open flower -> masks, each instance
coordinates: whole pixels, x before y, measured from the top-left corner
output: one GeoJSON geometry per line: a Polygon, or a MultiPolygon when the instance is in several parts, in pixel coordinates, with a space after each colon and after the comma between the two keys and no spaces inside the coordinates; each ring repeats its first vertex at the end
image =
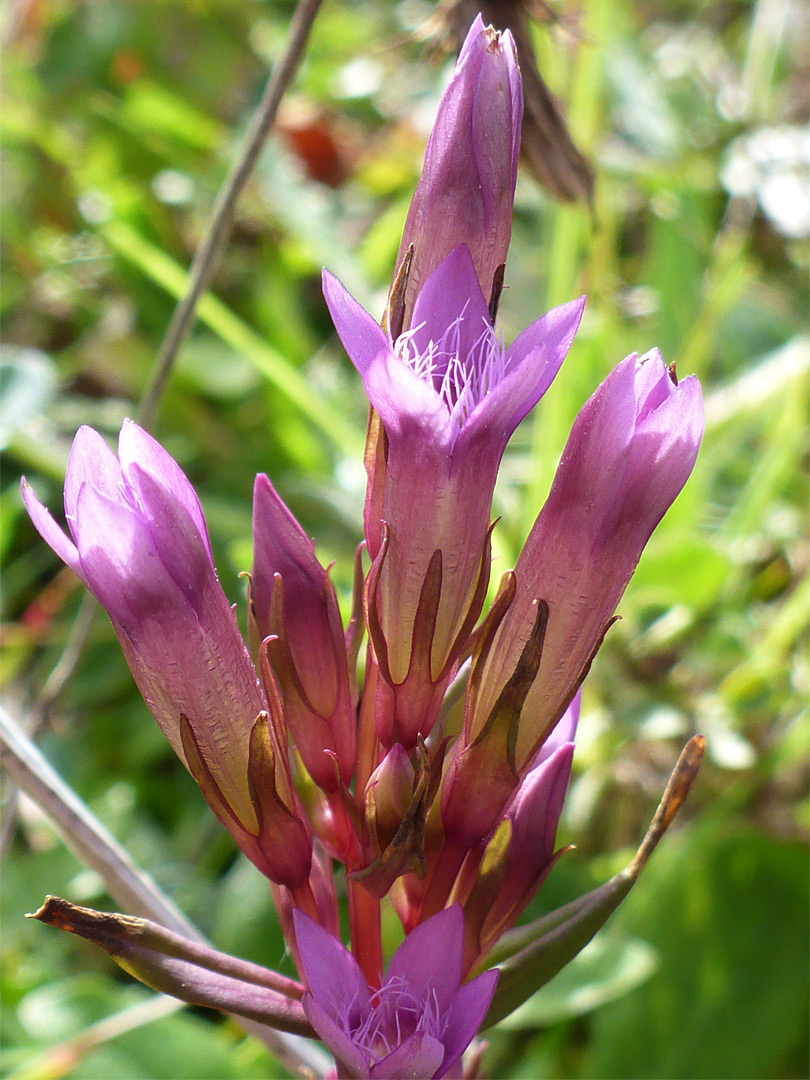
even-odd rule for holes
{"type": "Polygon", "coordinates": [[[497,971],[488,971],[462,986],[463,915],[460,905],[452,905],[416,927],[395,952],[379,990],[369,988],[352,954],[335,938],[302,912],[294,912],[296,937],[304,975],[309,991],[303,998],[304,1010],[313,1027],[338,1061],[341,1077],[393,1080],[441,1078],[455,1065],[481,1025],[494,993],[497,971]]]}
{"type": "Polygon", "coordinates": [[[425,686],[441,689],[480,612],[489,576],[488,535],[492,494],[501,457],[513,430],[546,392],[567,352],[581,317],[583,299],[558,307],[532,324],[507,348],[496,334],[469,250],[463,244],[454,249],[428,278],[415,303],[412,329],[393,341],[330,273],[324,271],[324,294],[343,346],[362,377],[367,395],[383,426],[386,440],[384,491],[378,520],[366,519],[366,536],[372,558],[381,559],[370,610],[370,628],[380,668],[394,698],[378,720],[378,735],[385,746],[396,740],[410,747],[431,728],[441,695],[426,695],[425,686]],[[375,640],[373,619],[379,619],[379,632],[375,640]]]}
{"type": "Polygon", "coordinates": [[[78,430],[68,462],[64,495],[69,539],[23,479],[23,499],[36,529],[105,607],[141,693],[172,747],[197,780],[208,802],[248,856],[272,879],[295,888],[308,878],[312,841],[297,814],[282,762],[287,749],[272,739],[273,727],[267,723],[267,705],[232,611],[217,579],[201,506],[190,483],[171,456],[137,424],[125,420],[120,433],[118,458],[98,433],[86,426],[78,430]]]}

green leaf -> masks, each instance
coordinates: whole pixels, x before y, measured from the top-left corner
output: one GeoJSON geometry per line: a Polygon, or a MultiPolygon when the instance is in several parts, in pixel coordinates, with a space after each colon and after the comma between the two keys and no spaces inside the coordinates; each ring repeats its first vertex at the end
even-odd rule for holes
{"type": "Polygon", "coordinates": [[[579,953],[564,970],[501,1023],[502,1028],[512,1030],[541,1027],[587,1013],[621,997],[649,979],[658,966],[657,953],[647,944],[638,938],[624,939],[607,933],[598,936],[579,953]]]}
{"type": "MultiPolygon", "coordinates": [[[[556,975],[588,944],[626,897],[681,806],[697,774],[705,748],[705,739],[695,735],[682,751],[645,837],[629,866],[600,887],[529,925],[504,936],[495,959],[500,975],[493,999],[482,1028],[489,1028],[507,1016],[556,975]],[[505,952],[508,958],[498,962],[505,952]]],[[[491,955],[479,965],[479,969],[493,966],[491,955]]]]}

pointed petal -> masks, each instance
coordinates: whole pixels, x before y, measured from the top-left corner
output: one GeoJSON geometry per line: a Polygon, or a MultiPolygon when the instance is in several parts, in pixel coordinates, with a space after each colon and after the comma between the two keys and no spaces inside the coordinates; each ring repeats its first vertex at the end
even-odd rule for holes
{"type": "MultiPolygon", "coordinates": [[[[510,846],[510,860],[517,858],[516,875],[518,881],[530,879],[552,857],[557,826],[568,786],[574,750],[574,743],[564,743],[539,765],[530,771],[519,787],[508,813],[514,826],[510,846]]],[[[501,891],[507,891],[506,885],[501,891]]]]}
{"type": "Polygon", "coordinates": [[[555,499],[565,506],[581,507],[587,519],[594,520],[608,513],[617,503],[617,494],[627,470],[628,450],[632,443],[636,422],[636,407],[635,382],[638,365],[636,354],[631,354],[618,364],[584,405],[574,423],[555,477],[557,484],[555,499]]]}
{"type": "Polygon", "coordinates": [[[324,296],[337,332],[350,359],[362,377],[367,396],[382,420],[390,439],[416,428],[445,439],[449,418],[446,406],[430,385],[417,377],[410,368],[393,354],[387,336],[373,319],[351,296],[334,276],[324,269],[323,276],[324,296]]]}
{"type": "Polygon", "coordinates": [[[217,584],[208,546],[185,503],[176,498],[174,491],[166,487],[149,472],[142,469],[134,462],[128,469],[128,478],[137,495],[139,508],[157,554],[169,575],[190,603],[197,609],[206,597],[206,586],[217,584]]]}
{"type": "Polygon", "coordinates": [[[393,956],[386,974],[386,983],[397,977],[402,978],[416,997],[428,993],[435,993],[440,1013],[448,1008],[459,985],[461,977],[464,918],[461,904],[453,904],[419,925],[406,937],[393,956]]]}
{"type": "Polygon", "coordinates": [[[456,71],[460,70],[465,61],[481,53],[487,46],[481,36],[485,30],[483,16],[479,13],[472,22],[460,50],[456,65],[456,71]]]}
{"type": "MultiPolygon", "coordinates": [[[[628,480],[641,488],[642,480],[647,480],[646,499],[648,517],[663,515],[685,483],[694,466],[702,437],[704,424],[701,387],[695,376],[688,376],[680,382],[660,404],[640,418],[636,430],[628,472],[628,480]]],[[[672,387],[668,373],[665,377],[666,384],[672,387]]]]}
{"type": "Polygon", "coordinates": [[[381,419],[389,440],[411,438],[422,444],[427,439],[432,446],[444,448],[445,456],[449,455],[453,437],[448,408],[431,384],[421,379],[403,362],[389,352],[381,355],[370,367],[364,379],[364,387],[368,397],[381,419]]]}
{"type": "Polygon", "coordinates": [[[87,585],[87,580],[81,567],[78,552],[75,545],[58,525],[47,508],[38,499],[24,476],[21,481],[21,489],[24,505],[33,524],[40,535],[53,550],[58,557],[87,585]]]}
{"type": "Polygon", "coordinates": [[[335,658],[336,650],[328,614],[326,598],[331,587],[325,572],[315,554],[313,545],[265,475],[259,474],[254,483],[252,597],[261,636],[281,632],[281,628],[268,625],[275,574],[282,577],[284,605],[284,630],[296,664],[313,707],[324,718],[329,717],[335,708],[338,691],[338,674],[335,658]]]}
{"type": "MultiPolygon", "coordinates": [[[[471,141],[484,209],[484,219],[492,228],[511,208],[511,196],[505,206],[507,191],[512,197],[515,186],[520,145],[520,130],[523,108],[520,77],[515,46],[509,31],[501,35],[500,48],[491,53],[499,62],[482,63],[476,85],[472,113],[472,130],[480,135],[471,141]],[[504,184],[505,165],[507,161],[510,184],[504,184]]],[[[496,238],[492,237],[489,242],[494,245],[496,238]]]]}
{"type": "Polygon", "coordinates": [[[507,349],[505,359],[507,374],[480,407],[488,414],[496,414],[502,424],[512,431],[544,395],[554,379],[568,352],[580,322],[585,302],[583,297],[553,309],[525,329],[507,349]]]}
{"type": "Polygon", "coordinates": [[[323,294],[336,330],[350,359],[357,369],[361,376],[365,376],[373,361],[390,350],[388,339],[381,327],[349,293],[336,277],[324,269],[322,276],[323,294]]]}
{"type": "Polygon", "coordinates": [[[369,1076],[369,1060],[367,1056],[315,999],[311,994],[305,993],[302,1000],[305,1015],[321,1039],[333,1055],[345,1067],[345,1074],[353,1080],[366,1080],[369,1076]]]}
{"type": "Polygon", "coordinates": [[[439,1039],[423,1032],[415,1032],[395,1050],[372,1067],[370,1073],[371,1080],[424,1080],[436,1076],[436,1069],[441,1066],[445,1055],[445,1047],[439,1039]]]}
{"type": "Polygon", "coordinates": [[[73,531],[76,514],[76,508],[79,491],[83,483],[88,483],[110,498],[120,497],[120,489],[122,482],[122,471],[117,458],[102,436],[90,427],[83,425],[78,430],[74,438],[67,465],[64,492],[64,504],[69,526],[73,531]]]}
{"type": "Polygon", "coordinates": [[[199,500],[191,484],[179,466],[157,441],[134,422],[128,419],[123,422],[119,437],[119,453],[123,474],[135,490],[139,490],[137,477],[133,472],[133,466],[137,465],[140,470],[151,474],[155,481],[166,490],[171,500],[184,506],[196,528],[213,566],[213,561],[207,527],[199,500]]]}
{"type": "Polygon", "coordinates": [[[655,348],[637,359],[635,389],[637,401],[637,423],[642,423],[644,419],[677,391],[677,386],[669,375],[659,349],[655,348]]]}
{"type": "Polygon", "coordinates": [[[368,1006],[370,996],[368,986],[355,959],[342,943],[299,909],[294,909],[293,916],[297,942],[306,981],[312,996],[334,1021],[340,1023],[345,1021],[353,1010],[359,1011],[368,1006]]]}
{"type": "Polygon", "coordinates": [[[460,457],[480,446],[498,461],[509,439],[517,426],[538,402],[551,384],[569,349],[580,319],[584,303],[584,298],[556,308],[526,329],[507,350],[505,358],[506,373],[497,385],[481,399],[465,423],[453,453],[460,457]]]}
{"type": "MultiPolygon", "coordinates": [[[[473,351],[482,334],[490,324],[488,306],[481,289],[471,255],[465,244],[459,244],[428,277],[415,302],[412,320],[412,340],[418,352],[423,353],[431,342],[438,343],[454,323],[461,318],[458,328],[458,346],[454,349],[463,362],[473,351]]],[[[438,375],[443,373],[440,365],[438,375]]]]}
{"type": "Polygon", "coordinates": [[[497,34],[477,18],[468,33],[452,78],[441,99],[426,151],[421,176],[409,209],[396,262],[398,268],[412,245],[413,254],[404,297],[404,328],[416,325],[411,315],[415,301],[432,271],[460,242],[468,245],[483,294],[489,299],[497,269],[506,262],[511,227],[522,110],[521,83],[514,42],[509,33],[497,34]]]}
{"type": "Polygon", "coordinates": [[[444,1038],[445,1054],[440,1070],[435,1073],[436,1080],[446,1074],[464,1052],[480,1028],[492,1000],[499,974],[496,969],[486,972],[462,986],[455,996],[447,1014],[444,1038]]]}
{"type": "Polygon", "coordinates": [[[151,616],[157,611],[176,605],[179,599],[179,590],[167,573],[156,551],[147,524],[131,507],[120,501],[115,501],[88,484],[83,484],[79,491],[77,503],[76,538],[82,569],[89,586],[115,622],[119,622],[128,633],[136,633],[142,618],[151,616]]]}

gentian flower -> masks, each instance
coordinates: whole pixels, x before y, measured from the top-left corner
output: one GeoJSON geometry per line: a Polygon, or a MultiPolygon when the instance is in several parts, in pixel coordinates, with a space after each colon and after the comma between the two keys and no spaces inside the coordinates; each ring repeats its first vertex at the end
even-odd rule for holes
{"type": "Polygon", "coordinates": [[[453,890],[453,897],[464,904],[465,930],[464,973],[478,964],[502,934],[512,926],[541,886],[563,849],[555,853],[555,837],[569,783],[574,747],[574,738],[580,710],[579,692],[536,757],[529,772],[517,788],[506,810],[488,836],[469,850],[453,890]]]}
{"type": "Polygon", "coordinates": [[[254,555],[251,576],[251,616],[259,639],[273,638],[267,644],[267,655],[280,685],[288,728],[309,774],[322,789],[329,792],[350,781],[355,765],[355,703],[350,687],[344,635],[334,587],[315,554],[313,546],[266,476],[260,474],[255,480],[253,519],[254,555]]]}
{"type": "Polygon", "coordinates": [[[556,831],[569,785],[574,748],[573,742],[566,742],[535,764],[519,786],[505,815],[510,825],[508,850],[504,863],[504,871],[494,903],[490,909],[482,931],[481,945],[483,953],[515,922],[545,880],[554,863],[556,831]]]}
{"type": "Polygon", "coordinates": [[[484,27],[480,15],[471,28],[439,110],[404,232],[383,327],[325,270],[322,287],[333,322],[371,402],[365,461],[368,478],[363,530],[372,565],[365,578],[358,548],[353,613],[345,636],[332,583],[305,534],[263,474],[255,482],[248,630],[260,682],[216,575],[201,504],[176,462],[136,424],[124,422],[117,457],[90,428],[79,429],[64,482],[68,537],[23,480],[24,502],[38,531],[105,606],[139,688],[163,731],[242,850],[270,880],[280,924],[305,986],[131,919],[49,905],[39,915],[98,942],[152,988],[322,1040],[335,1056],[341,1080],[416,1080],[461,1076],[461,1057],[481,1025],[505,1016],[574,956],[625,896],[691,784],[704,747],[698,736],[684,752],[650,831],[627,871],[510,940],[496,970],[462,982],[524,910],[556,860],[556,832],[570,777],[578,691],[646,541],[691,472],[702,433],[700,389],[693,377],[679,385],[656,352],[618,364],[576,419],[547,501],[517,562],[477,631],[489,583],[492,495],[502,454],[514,430],[547,390],[568,351],[582,314],[582,298],[548,312],[506,346],[494,328],[510,235],[523,96],[512,35],[484,27]],[[427,740],[463,654],[472,653],[460,736],[453,716],[438,738],[427,740]],[[387,894],[407,934],[383,975],[380,901],[387,894]],[[341,942],[333,859],[344,863],[351,953],[341,942]],[[364,627],[370,644],[359,710],[354,667],[364,627]]]}
{"type": "Polygon", "coordinates": [[[376,733],[385,747],[399,741],[408,749],[431,730],[454,664],[481,611],[489,577],[489,519],[491,499],[501,455],[513,430],[546,391],[569,347],[581,313],[581,300],[557,309],[533,324],[507,349],[493,328],[510,234],[519,148],[522,96],[513,38],[485,27],[480,15],[470,28],[451,81],[442,98],[405,226],[385,333],[329,273],[324,272],[324,294],[340,338],[362,377],[372,408],[366,452],[368,483],[364,529],[370,556],[380,563],[371,574],[366,613],[376,661],[381,673],[376,702],[376,733]]]}
{"type": "Polygon", "coordinates": [[[475,831],[484,836],[495,821],[584,678],[649,537],[685,483],[694,465],[704,428],[700,386],[693,375],[677,383],[656,349],[643,357],[632,355],[619,364],[583,407],[573,425],[548,498],[520,554],[514,572],[514,597],[479,664],[467,702],[463,740],[443,781],[442,816],[446,831],[470,843],[475,831]],[[509,683],[518,667],[527,672],[526,656],[533,651],[536,660],[517,700],[507,701],[509,683]],[[468,810],[475,797],[475,823],[468,810]]]}
{"type": "Polygon", "coordinates": [[[117,458],[100,435],[86,426],[78,430],[68,462],[64,495],[69,539],[23,479],[23,500],[36,529],[105,607],[142,696],[175,751],[193,774],[212,808],[246,854],[273,880],[296,889],[308,879],[312,839],[297,813],[284,765],[286,749],[274,741],[266,702],[231,609],[216,576],[205,521],[195,492],[175,461],[144,431],[131,421],[123,422],[117,458]]]}
{"type": "Polygon", "coordinates": [[[529,634],[533,599],[547,601],[549,610],[539,674],[528,694],[520,718],[515,757],[520,770],[537,751],[578,687],[652,533],[685,484],[695,463],[703,432],[703,411],[700,384],[694,375],[679,381],[667,368],[657,348],[639,357],[630,355],[615,368],[581,410],[569,436],[548,498],[516,562],[517,595],[494,642],[478,705],[477,724],[497,692],[495,688],[513,664],[529,634]]]}
{"type": "Polygon", "coordinates": [[[488,528],[492,494],[501,457],[513,430],[545,393],[565,357],[581,317],[583,299],[558,307],[529,326],[508,348],[496,335],[469,250],[461,244],[430,275],[416,300],[412,329],[394,342],[330,273],[324,271],[324,294],[342,344],[361,375],[367,395],[384,428],[387,449],[380,521],[366,521],[366,543],[379,568],[372,572],[373,594],[367,610],[370,632],[390,700],[378,702],[377,734],[386,747],[397,741],[409,748],[431,729],[449,674],[481,611],[489,576],[488,528]]]}
{"type": "Polygon", "coordinates": [[[460,905],[452,905],[423,923],[407,936],[392,958],[380,988],[370,989],[352,954],[335,938],[302,912],[294,912],[297,945],[308,990],[302,1002],[307,1018],[338,1061],[339,1076],[378,1080],[395,1080],[441,1078],[454,1067],[481,1025],[494,993],[497,971],[488,971],[462,986],[463,915],[460,905]]]}
{"type": "Polygon", "coordinates": [[[461,243],[467,243],[483,295],[490,300],[497,271],[505,264],[511,232],[512,214],[518,162],[523,101],[514,41],[509,31],[499,34],[478,15],[469,29],[452,78],[443,95],[428,143],[421,176],[408,212],[396,264],[399,268],[413,244],[413,252],[405,286],[402,322],[405,329],[412,325],[413,306],[431,272],[461,243]]]}

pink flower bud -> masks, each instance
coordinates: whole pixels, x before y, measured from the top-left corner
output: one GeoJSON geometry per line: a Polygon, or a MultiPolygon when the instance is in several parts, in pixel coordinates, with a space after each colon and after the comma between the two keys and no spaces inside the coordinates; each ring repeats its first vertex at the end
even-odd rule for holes
{"type": "Polygon", "coordinates": [[[289,803],[255,800],[250,778],[251,738],[267,705],[229,604],[217,580],[203,514],[195,492],[175,461],[144,431],[131,421],[123,422],[117,458],[97,432],[82,426],[76,436],[67,466],[64,497],[69,539],[23,479],[23,499],[36,529],[104,605],[141,693],[172,747],[197,780],[207,800],[243,850],[266,875],[287,885],[307,876],[311,845],[307,831],[289,803]]]}
{"type": "Polygon", "coordinates": [[[575,744],[568,742],[560,746],[531,769],[518,788],[505,816],[510,821],[511,831],[504,875],[495,901],[484,924],[482,943],[484,949],[514,923],[541,885],[552,865],[557,827],[568,787],[575,744]]]}
{"type": "Polygon", "coordinates": [[[522,707],[515,749],[516,766],[521,776],[580,685],[649,537],[685,483],[694,465],[704,428],[700,386],[693,375],[678,383],[667,370],[657,349],[639,359],[632,355],[619,364],[584,406],[574,423],[548,498],[515,565],[516,595],[497,633],[480,677],[480,690],[466,736],[471,743],[482,730],[531,633],[538,602],[548,604],[548,616],[538,673],[522,707]]]}
{"type": "Polygon", "coordinates": [[[514,42],[509,32],[499,33],[484,24],[480,14],[471,25],[451,80],[441,100],[426,151],[422,173],[407,216],[397,262],[398,268],[413,244],[413,252],[404,299],[403,325],[406,330],[417,322],[411,318],[416,300],[431,273],[461,242],[467,245],[481,290],[489,302],[497,269],[506,262],[516,181],[522,111],[521,83],[514,42]]]}
{"type": "Polygon", "coordinates": [[[330,792],[337,788],[336,762],[342,782],[349,783],[354,767],[355,741],[355,706],[350,688],[343,631],[335,593],[331,581],[315,556],[312,544],[264,475],[257,476],[254,488],[254,555],[251,582],[252,615],[260,638],[275,637],[267,644],[267,654],[281,689],[286,719],[295,744],[310,775],[323,790],[330,792]]]}
{"type": "Polygon", "coordinates": [[[408,754],[400,744],[394,744],[372,774],[365,791],[366,819],[373,831],[379,851],[385,849],[393,838],[412,802],[414,791],[415,772],[408,754]]]}

